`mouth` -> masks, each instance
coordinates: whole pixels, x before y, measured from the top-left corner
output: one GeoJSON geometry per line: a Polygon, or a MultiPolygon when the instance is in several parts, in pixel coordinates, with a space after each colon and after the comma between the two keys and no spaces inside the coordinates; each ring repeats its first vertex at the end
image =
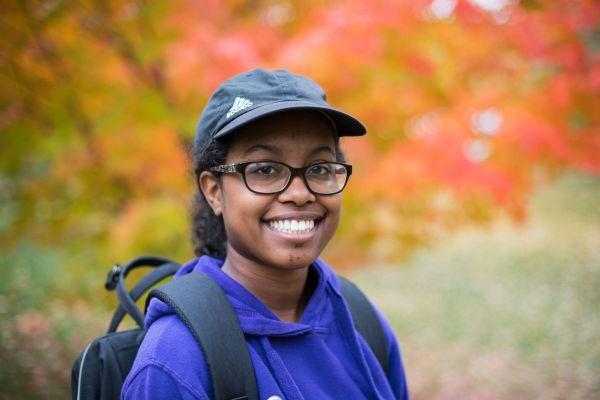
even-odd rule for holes
{"type": "Polygon", "coordinates": [[[270,229],[274,231],[286,234],[297,235],[301,235],[310,233],[315,230],[318,226],[322,219],[323,218],[317,219],[289,219],[271,220],[267,222],[270,229]]]}
{"type": "Polygon", "coordinates": [[[263,223],[270,231],[287,240],[298,243],[305,242],[313,238],[319,228],[321,223],[325,218],[325,216],[309,215],[295,216],[289,215],[267,220],[263,220],[263,223]]]}

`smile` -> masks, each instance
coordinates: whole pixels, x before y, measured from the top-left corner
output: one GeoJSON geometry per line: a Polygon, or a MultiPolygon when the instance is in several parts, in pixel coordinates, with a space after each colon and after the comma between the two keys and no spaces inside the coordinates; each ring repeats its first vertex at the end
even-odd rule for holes
{"type": "Polygon", "coordinates": [[[305,234],[313,231],[318,222],[314,220],[283,219],[285,220],[272,220],[268,222],[269,226],[272,230],[284,233],[291,234],[305,234]]]}

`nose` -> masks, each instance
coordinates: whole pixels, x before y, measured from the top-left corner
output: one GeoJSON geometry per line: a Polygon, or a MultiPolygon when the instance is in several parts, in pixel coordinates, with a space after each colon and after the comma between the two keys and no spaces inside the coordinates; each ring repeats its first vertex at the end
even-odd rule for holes
{"type": "Polygon", "coordinates": [[[298,206],[301,206],[307,203],[316,201],[315,195],[309,190],[301,176],[294,176],[286,189],[278,195],[278,200],[283,203],[287,202],[291,202],[298,206]]]}

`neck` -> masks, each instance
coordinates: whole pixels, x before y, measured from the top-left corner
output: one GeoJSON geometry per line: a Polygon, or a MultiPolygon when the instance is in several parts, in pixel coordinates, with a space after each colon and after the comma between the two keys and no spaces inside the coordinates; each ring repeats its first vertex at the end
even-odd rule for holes
{"type": "Polygon", "coordinates": [[[284,269],[271,266],[267,266],[244,257],[235,252],[228,249],[228,253],[221,270],[256,296],[280,319],[287,322],[298,322],[309,298],[312,290],[307,282],[309,268],[284,269]]]}

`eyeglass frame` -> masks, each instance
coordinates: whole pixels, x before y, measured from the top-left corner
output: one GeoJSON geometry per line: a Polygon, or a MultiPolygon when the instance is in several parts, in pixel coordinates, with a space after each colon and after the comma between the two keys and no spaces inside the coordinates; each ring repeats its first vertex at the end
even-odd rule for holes
{"type": "Polygon", "coordinates": [[[299,168],[293,167],[283,162],[265,159],[266,160],[256,160],[230,164],[225,164],[214,166],[208,169],[210,172],[225,173],[239,173],[242,175],[244,183],[248,190],[254,193],[264,195],[278,194],[284,192],[289,186],[296,176],[301,176],[306,188],[314,195],[327,196],[337,194],[344,190],[352,173],[352,165],[335,161],[322,161],[307,165],[299,168]],[[290,175],[287,182],[281,190],[273,192],[261,192],[251,189],[248,184],[245,171],[249,164],[269,162],[280,164],[286,167],[290,170],[290,175]],[[331,193],[319,193],[311,189],[305,174],[308,169],[320,164],[335,164],[343,166],[347,172],[344,184],[338,191],[331,193]]]}

